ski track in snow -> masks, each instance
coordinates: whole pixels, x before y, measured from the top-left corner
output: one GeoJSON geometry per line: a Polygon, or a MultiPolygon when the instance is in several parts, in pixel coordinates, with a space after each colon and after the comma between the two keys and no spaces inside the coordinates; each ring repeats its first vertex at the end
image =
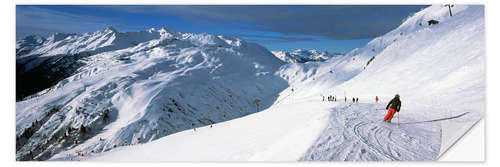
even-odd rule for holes
{"type": "Polygon", "coordinates": [[[355,103],[340,106],[332,109],[328,125],[312,146],[300,160],[305,161],[358,161],[395,160],[434,160],[439,153],[440,145],[440,124],[438,121],[432,122],[423,122],[418,125],[397,125],[397,114],[393,117],[392,124],[381,122],[387,111],[379,111],[374,108],[382,108],[383,104],[377,104],[355,103]]]}

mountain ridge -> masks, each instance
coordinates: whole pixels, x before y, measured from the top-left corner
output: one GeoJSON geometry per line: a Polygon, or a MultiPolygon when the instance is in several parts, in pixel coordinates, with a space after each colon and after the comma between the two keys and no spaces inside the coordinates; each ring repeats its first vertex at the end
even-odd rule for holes
{"type": "Polygon", "coordinates": [[[326,51],[321,52],[313,49],[311,50],[297,49],[293,51],[271,51],[275,56],[284,62],[289,63],[302,63],[318,61],[322,62],[327,60],[333,57],[341,56],[345,54],[339,53],[330,53],[326,51]]]}
{"type": "Polygon", "coordinates": [[[80,146],[84,150],[98,152],[111,150],[115,147],[148,142],[179,131],[229,120],[260,111],[270,106],[279,91],[287,87],[287,82],[274,74],[284,63],[277,59],[266,48],[254,43],[248,43],[236,37],[209,34],[179,33],[170,33],[164,29],[122,33],[109,28],[103,30],[82,35],[69,35],[57,34],[29,54],[17,58],[18,65],[25,68],[18,68],[18,83],[25,83],[25,87],[34,87],[49,77],[56,78],[45,88],[16,103],[16,160],[45,160],[62,151],[80,146]],[[35,82],[32,78],[38,74],[42,77],[35,82]],[[48,49],[53,51],[37,54],[48,49]],[[130,41],[141,41],[131,45],[130,41]],[[151,34],[144,38],[143,34],[151,34]]]}

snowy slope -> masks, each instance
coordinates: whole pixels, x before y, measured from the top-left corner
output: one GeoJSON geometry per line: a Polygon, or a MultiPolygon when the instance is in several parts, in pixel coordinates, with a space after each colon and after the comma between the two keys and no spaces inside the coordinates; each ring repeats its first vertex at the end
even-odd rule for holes
{"type": "Polygon", "coordinates": [[[288,161],[347,160],[351,161],[388,160],[435,160],[439,154],[441,145],[441,121],[465,122],[478,120],[484,115],[485,89],[484,7],[455,5],[453,18],[448,15],[448,9],[440,5],[433,5],[409,17],[401,26],[386,34],[373,40],[364,47],[351,51],[347,55],[322,62],[310,62],[302,64],[286,64],[276,73],[286,79],[291,86],[280,93],[274,104],[265,111],[215,125],[212,129],[208,126],[195,130],[188,130],[164,137],[151,143],[121,148],[110,152],[98,153],[89,153],[82,157],[63,154],[56,155],[53,160],[154,160],[158,161],[173,160],[208,160],[212,161],[227,160],[265,160],[288,161]],[[402,109],[398,118],[393,118],[393,124],[383,123],[382,118],[385,114],[385,105],[397,92],[401,95],[402,109]],[[335,102],[322,102],[322,96],[335,95],[338,99],[360,97],[360,103],[339,101],[335,102]],[[429,18],[441,21],[436,25],[424,24],[429,18]],[[374,96],[381,96],[381,102],[375,103],[374,96]],[[399,127],[395,122],[400,121],[399,127]]]}
{"type": "MultiPolygon", "coordinates": [[[[65,78],[69,77],[84,65],[80,60],[92,55],[98,54],[104,52],[118,50],[136,46],[141,43],[152,40],[173,39],[173,35],[179,35],[169,31],[164,28],[158,30],[152,29],[146,31],[132,32],[119,32],[111,27],[107,27],[101,30],[91,33],[86,33],[82,35],[57,33],[50,36],[42,43],[34,47],[28,52],[24,52],[17,54],[16,63],[16,99],[21,100],[33,94],[48,88],[65,78]]],[[[18,42],[29,41],[29,36],[18,42]]]]}
{"type": "Polygon", "coordinates": [[[312,143],[323,128],[323,124],[328,117],[328,113],[324,112],[317,114],[310,114],[304,110],[319,111],[325,110],[330,105],[326,103],[317,103],[318,105],[310,106],[311,101],[304,101],[297,99],[292,103],[277,105],[267,110],[229,121],[216,124],[213,127],[207,126],[193,130],[189,130],[167,136],[147,144],[123,147],[97,155],[92,153],[80,157],[61,154],[54,156],[53,160],[104,160],[127,161],[249,161],[288,161],[293,159],[297,159],[303,154],[303,150],[307,149],[312,143]]]}
{"type": "Polygon", "coordinates": [[[315,50],[306,50],[298,49],[296,50],[291,52],[285,51],[271,51],[275,56],[284,62],[289,63],[303,63],[311,61],[325,61],[331,58],[331,57],[342,56],[342,54],[338,53],[330,53],[326,52],[326,51],[322,52],[315,50]]]}
{"type": "Polygon", "coordinates": [[[377,117],[382,117],[384,113],[372,111],[381,104],[374,105],[362,102],[357,104],[324,102],[308,98],[296,98],[292,95],[284,101],[266,110],[237,119],[217,124],[212,127],[207,126],[170,135],[150,143],[123,147],[107,152],[97,154],[91,153],[80,156],[58,154],[51,160],[134,161],[254,161],[341,160],[433,160],[439,152],[439,139],[431,136],[439,136],[439,126],[418,125],[415,127],[411,119],[405,119],[410,126],[401,125],[400,129],[388,124],[377,121],[377,117]],[[377,133],[371,134],[370,129],[374,129],[377,133]]]}
{"type": "Polygon", "coordinates": [[[389,99],[393,93],[399,93],[405,101],[404,105],[409,108],[419,108],[424,111],[414,111],[424,116],[430,115],[434,117],[456,115],[466,112],[470,112],[469,119],[474,120],[479,119],[484,115],[485,107],[485,46],[484,23],[484,8],[480,6],[455,6],[453,17],[449,17],[448,13],[440,6],[436,5],[418,13],[389,35],[398,40],[391,44],[379,54],[367,68],[359,75],[340,86],[353,94],[362,95],[379,95],[389,99]],[[431,18],[440,20],[440,24],[421,28],[416,24],[431,18]],[[398,31],[403,33],[403,38],[396,38],[398,31]],[[376,85],[378,89],[369,89],[376,85]]]}
{"type": "Polygon", "coordinates": [[[32,50],[41,45],[46,41],[46,39],[40,36],[36,35],[29,35],[31,36],[26,36],[26,37],[20,40],[16,41],[16,57],[19,56],[21,56],[30,53],[32,50]]]}
{"type": "MultiPolygon", "coordinates": [[[[24,55],[23,58],[18,58],[15,63],[27,63],[24,68],[24,70],[29,70],[41,64],[41,61],[31,61],[35,58],[42,57],[52,57],[85,52],[89,52],[93,54],[108,51],[122,49],[135,46],[140,43],[156,39],[161,39],[170,37],[174,34],[163,28],[158,30],[152,29],[147,31],[131,32],[119,32],[111,27],[107,27],[101,30],[91,33],[87,33],[82,35],[74,34],[57,33],[50,36],[46,40],[42,45],[38,46],[28,54],[24,55]]],[[[29,36],[22,40],[27,40],[30,36],[29,36]]]]}
{"type": "MultiPolygon", "coordinates": [[[[436,132],[436,127],[440,127],[442,121],[463,123],[465,127],[470,122],[475,122],[484,116],[485,106],[485,71],[484,6],[457,6],[453,9],[454,15],[450,17],[446,8],[441,5],[434,5],[419,12],[405,21],[401,26],[385,35],[375,39],[362,48],[354,50],[347,55],[352,56],[350,60],[338,61],[332,66],[327,65],[313,70],[317,71],[313,77],[320,81],[312,83],[326,91],[319,94],[332,94],[342,97],[346,96],[349,98],[353,96],[371,100],[378,95],[385,103],[397,93],[401,94],[402,104],[401,121],[404,127],[408,126],[415,127],[424,125],[426,129],[434,129],[433,135],[425,137],[427,140],[440,141],[441,134],[436,132]],[[330,82],[331,78],[342,78],[347,81],[339,85],[330,82]],[[431,19],[440,20],[438,25],[427,25],[426,21],[431,19]],[[334,73],[326,72],[330,70],[334,73]]],[[[342,160],[333,151],[325,152],[328,148],[336,147],[339,141],[329,140],[327,144],[320,145],[330,131],[325,130],[325,133],[307,153],[308,157],[303,157],[302,160],[342,160]]],[[[414,156],[405,158],[396,156],[400,152],[377,148],[377,143],[385,143],[377,140],[364,140],[364,138],[387,132],[385,127],[371,125],[374,132],[365,134],[362,138],[368,148],[376,148],[374,152],[386,153],[391,156],[383,158],[351,157],[345,157],[344,160],[393,159],[416,160],[414,156]]],[[[437,158],[440,149],[433,148],[435,157],[426,157],[419,159],[437,158]]],[[[304,96],[308,96],[316,94],[315,92],[305,92],[304,96]]],[[[403,134],[417,134],[412,130],[408,130],[403,134]]],[[[310,72],[306,66],[297,68],[310,72]]],[[[366,122],[370,124],[375,123],[369,118],[366,122]]],[[[396,129],[389,129],[393,134],[396,129]]],[[[414,139],[418,136],[410,136],[414,139]]]]}
{"type": "Polygon", "coordinates": [[[413,101],[429,105],[425,107],[449,107],[457,104],[461,110],[465,109],[479,112],[477,117],[481,117],[484,110],[484,81],[484,63],[485,59],[484,44],[484,14],[482,6],[455,6],[454,11],[454,16],[450,17],[442,5],[435,5],[419,12],[409,18],[399,27],[383,36],[374,39],[362,48],[351,51],[345,57],[330,60],[324,63],[291,64],[281,70],[281,75],[294,83],[313,84],[322,87],[326,90],[308,91],[309,96],[328,91],[344,97],[344,91],[347,96],[354,96],[372,98],[376,95],[381,96],[386,100],[393,97],[395,93],[400,93],[405,102],[413,101]],[[425,20],[434,19],[441,21],[436,25],[427,25],[425,20]],[[473,101],[476,106],[465,103],[473,101]],[[342,84],[337,86],[337,80],[340,80],[342,84]]]}
{"type": "Polygon", "coordinates": [[[69,36],[60,38],[57,33],[29,56],[51,57],[59,55],[65,58],[65,54],[85,52],[89,50],[98,51],[78,60],[81,64],[70,77],[65,78],[49,88],[37,93],[22,101],[16,103],[16,160],[44,160],[61,151],[76,152],[96,152],[107,151],[120,146],[149,142],[170,134],[195,127],[208,125],[240,117],[267,108],[275,99],[275,95],[287,86],[287,82],[274,74],[283,63],[261,46],[232,37],[206,34],[174,33],[163,34],[164,30],[143,32],[136,32],[141,38],[127,41],[135,35],[122,36],[109,27],[104,30],[96,32],[91,36],[84,35],[80,37],[69,36]],[[142,42],[130,47],[126,41],[142,42]],[[47,54],[35,55],[46,50],[47,54]],[[95,36],[103,39],[90,39],[95,36]],[[144,33],[152,36],[143,37],[144,33]]]}

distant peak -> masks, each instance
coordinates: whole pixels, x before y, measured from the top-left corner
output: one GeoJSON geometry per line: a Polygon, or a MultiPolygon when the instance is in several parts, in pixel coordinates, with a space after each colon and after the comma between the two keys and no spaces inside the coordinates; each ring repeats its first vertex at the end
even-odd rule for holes
{"type": "Polygon", "coordinates": [[[171,31],[168,29],[164,27],[162,27],[158,29],[156,28],[151,28],[146,31],[150,33],[154,33],[156,32],[162,34],[173,34],[172,31],[171,31]]]}
{"type": "Polygon", "coordinates": [[[43,41],[46,39],[39,35],[29,35],[27,37],[26,35],[23,39],[25,40],[36,41],[42,40],[43,41]]]}
{"type": "Polygon", "coordinates": [[[118,32],[116,29],[111,26],[108,26],[104,28],[103,31],[106,32],[114,32],[114,33],[118,32]]]}
{"type": "Polygon", "coordinates": [[[296,49],[292,51],[273,51],[272,53],[278,58],[285,62],[290,63],[303,63],[311,61],[325,61],[330,58],[334,57],[339,54],[330,54],[329,52],[317,50],[315,49],[296,49]]]}
{"type": "Polygon", "coordinates": [[[162,27],[157,31],[160,32],[169,32],[169,30],[167,28],[163,27],[162,27]]]}
{"type": "Polygon", "coordinates": [[[77,34],[69,34],[57,32],[48,37],[47,40],[55,42],[58,41],[62,40],[68,37],[68,36],[75,35],[77,34]]]}

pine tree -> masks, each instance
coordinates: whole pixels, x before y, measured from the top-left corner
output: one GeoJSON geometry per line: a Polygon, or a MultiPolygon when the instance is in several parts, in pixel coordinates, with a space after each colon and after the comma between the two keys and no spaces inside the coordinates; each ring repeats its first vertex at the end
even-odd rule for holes
{"type": "Polygon", "coordinates": [[[84,125],[82,124],[80,127],[80,131],[83,135],[84,134],[86,133],[86,129],[84,125]]]}

